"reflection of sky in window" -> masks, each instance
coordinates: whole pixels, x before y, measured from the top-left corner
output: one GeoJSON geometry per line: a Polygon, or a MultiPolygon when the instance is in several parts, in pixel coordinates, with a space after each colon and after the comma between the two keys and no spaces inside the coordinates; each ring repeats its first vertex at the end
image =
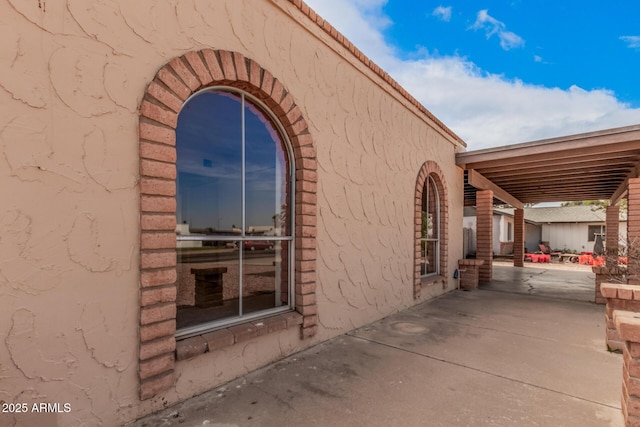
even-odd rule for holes
{"type": "MultiPolygon", "coordinates": [[[[235,94],[216,92],[203,92],[190,100],[180,113],[177,128],[177,170],[178,174],[177,219],[180,223],[187,221],[192,229],[214,228],[220,230],[231,230],[232,226],[241,227],[241,137],[242,133],[241,114],[241,98],[235,94]]],[[[269,226],[274,224],[274,218],[284,200],[284,187],[288,175],[282,146],[274,127],[258,109],[247,101],[245,109],[245,160],[246,226],[269,226]]]]}

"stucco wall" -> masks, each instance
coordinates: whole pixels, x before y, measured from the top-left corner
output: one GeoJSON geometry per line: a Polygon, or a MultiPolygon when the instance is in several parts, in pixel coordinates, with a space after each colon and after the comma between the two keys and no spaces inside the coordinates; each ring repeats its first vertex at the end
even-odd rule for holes
{"type": "MultiPolygon", "coordinates": [[[[455,144],[417,109],[285,0],[167,1],[9,1],[0,3],[0,146],[0,200],[0,335],[6,337],[0,348],[0,401],[59,402],[72,405],[69,414],[48,414],[62,425],[112,425],[126,422],[172,402],[178,401],[299,349],[413,305],[414,193],[417,174],[425,160],[439,163],[448,191],[449,271],[454,272],[462,250],[462,172],[454,166],[455,144]],[[240,52],[274,74],[292,93],[310,127],[317,153],[318,179],[317,289],[319,329],[314,340],[300,341],[297,332],[289,330],[177,364],[177,386],[160,398],[139,402],[137,391],[139,267],[138,108],[146,86],[161,66],[185,51],[213,48],[240,52]]],[[[423,289],[423,299],[446,292],[440,286],[423,289]]]]}

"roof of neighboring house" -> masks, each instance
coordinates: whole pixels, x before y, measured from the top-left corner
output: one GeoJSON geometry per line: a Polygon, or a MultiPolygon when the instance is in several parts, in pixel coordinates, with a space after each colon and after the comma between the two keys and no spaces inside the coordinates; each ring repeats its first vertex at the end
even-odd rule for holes
{"type": "MultiPolygon", "coordinates": [[[[500,215],[504,215],[513,217],[513,213],[514,209],[510,208],[498,209],[500,208],[494,208],[493,212],[495,216],[500,215]]],[[[468,206],[463,208],[463,217],[476,217],[476,207],[470,207],[468,206]]],[[[525,223],[536,224],[535,222],[526,217],[525,213],[525,223]]]]}
{"type": "MultiPolygon", "coordinates": [[[[578,223],[601,222],[605,222],[606,218],[606,213],[604,209],[589,205],[580,205],[576,206],[550,207],[539,207],[525,208],[524,211],[525,220],[537,223],[578,223]]],[[[497,208],[493,211],[513,216],[514,209],[510,208],[497,208]]],[[[626,213],[621,212],[620,217],[620,221],[626,221],[626,213]]]]}

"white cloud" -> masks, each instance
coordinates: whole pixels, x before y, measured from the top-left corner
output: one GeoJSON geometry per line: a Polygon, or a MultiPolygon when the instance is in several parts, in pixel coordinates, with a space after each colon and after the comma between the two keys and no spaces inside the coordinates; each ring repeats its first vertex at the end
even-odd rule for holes
{"type": "Polygon", "coordinates": [[[381,31],[389,22],[382,10],[385,1],[347,0],[332,3],[325,0],[307,0],[308,4],[318,12],[394,78],[429,110],[468,143],[469,150],[516,143],[635,124],[639,123],[640,109],[633,109],[617,100],[613,93],[604,89],[587,91],[575,86],[566,89],[538,86],[487,73],[465,58],[457,56],[442,57],[430,54],[427,49],[422,49],[409,59],[401,59],[385,41],[381,31]]]}
{"type": "Polygon", "coordinates": [[[629,109],[617,100],[613,94],[605,90],[586,91],[574,85],[567,90],[537,86],[508,80],[503,77],[484,73],[473,64],[460,57],[428,58],[411,62],[404,62],[401,68],[392,72],[402,85],[448,126],[469,143],[469,150],[508,144],[632,124],[638,121],[640,110],[629,109]]]}
{"type": "Polygon", "coordinates": [[[382,31],[392,23],[387,16],[383,14],[382,9],[388,0],[342,0],[338,1],[316,0],[304,1],[317,13],[323,18],[327,20],[356,46],[365,53],[380,66],[384,68],[386,64],[395,56],[395,51],[384,39],[382,31]],[[368,53],[375,52],[373,56],[368,53]]]}
{"type": "Polygon", "coordinates": [[[488,10],[485,9],[478,12],[476,21],[471,28],[475,30],[483,29],[485,30],[487,39],[491,38],[494,34],[499,37],[501,46],[504,50],[508,50],[519,47],[523,47],[525,43],[521,37],[514,33],[506,30],[506,25],[488,14],[488,10]]]}
{"type": "Polygon", "coordinates": [[[543,62],[543,58],[542,57],[538,55],[534,55],[534,61],[539,63],[543,62]]]}
{"type": "Polygon", "coordinates": [[[432,13],[432,15],[437,17],[443,21],[448,23],[451,19],[452,12],[452,8],[450,5],[449,7],[437,6],[432,13]]]}
{"type": "Polygon", "coordinates": [[[623,36],[619,38],[626,42],[629,48],[640,49],[640,36],[623,36]]]}

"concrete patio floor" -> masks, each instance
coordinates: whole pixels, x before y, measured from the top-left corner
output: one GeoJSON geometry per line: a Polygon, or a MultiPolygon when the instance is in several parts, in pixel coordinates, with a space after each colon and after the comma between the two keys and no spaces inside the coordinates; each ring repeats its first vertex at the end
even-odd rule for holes
{"type": "Polygon", "coordinates": [[[564,299],[587,302],[595,302],[595,274],[593,274],[590,266],[570,263],[563,264],[553,263],[525,263],[525,268],[513,268],[512,263],[504,262],[493,262],[493,279],[490,284],[482,285],[482,289],[539,296],[544,297],[564,299]]]}
{"type": "Polygon", "coordinates": [[[454,291],[442,297],[416,306],[309,349],[208,392],[138,421],[132,426],[298,426],[302,425],[329,426],[618,426],[623,424],[620,406],[623,356],[607,352],[604,343],[604,307],[593,305],[593,275],[588,271],[570,271],[537,267],[517,268],[495,265],[493,284],[471,291],[454,291]]]}

